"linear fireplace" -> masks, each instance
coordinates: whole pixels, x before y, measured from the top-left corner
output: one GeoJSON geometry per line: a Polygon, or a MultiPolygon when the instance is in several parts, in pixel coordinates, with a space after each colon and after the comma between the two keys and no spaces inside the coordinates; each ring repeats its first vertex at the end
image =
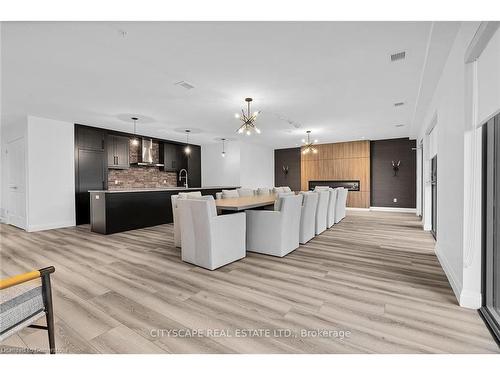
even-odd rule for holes
{"type": "Polygon", "coordinates": [[[342,187],[346,188],[350,191],[360,191],[360,180],[327,180],[323,181],[310,181],[308,182],[308,186],[309,190],[313,190],[316,186],[328,186],[333,188],[342,187]]]}

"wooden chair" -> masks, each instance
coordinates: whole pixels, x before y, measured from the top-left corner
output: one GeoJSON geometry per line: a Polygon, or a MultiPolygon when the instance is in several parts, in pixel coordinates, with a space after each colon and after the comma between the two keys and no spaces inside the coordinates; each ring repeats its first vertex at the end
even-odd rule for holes
{"type": "Polygon", "coordinates": [[[55,355],[54,318],[51,288],[50,274],[54,272],[55,268],[51,266],[42,269],[29,272],[5,279],[0,281],[0,342],[12,335],[27,327],[47,330],[49,343],[50,353],[55,355]],[[46,326],[32,324],[45,315],[46,319],[46,326]]]}

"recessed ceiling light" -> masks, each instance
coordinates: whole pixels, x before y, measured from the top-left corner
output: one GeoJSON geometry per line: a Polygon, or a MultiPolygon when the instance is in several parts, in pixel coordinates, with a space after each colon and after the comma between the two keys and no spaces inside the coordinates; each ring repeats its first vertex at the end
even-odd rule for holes
{"type": "Polygon", "coordinates": [[[195,87],[195,86],[185,81],[179,81],[174,84],[182,87],[188,90],[196,88],[195,87]]]}
{"type": "Polygon", "coordinates": [[[405,51],[400,51],[402,52],[396,52],[398,53],[391,54],[391,62],[399,61],[400,60],[404,60],[405,58],[405,51]]]}
{"type": "Polygon", "coordinates": [[[397,102],[395,103],[394,104],[395,108],[396,107],[402,106],[406,103],[402,102],[397,102]]]}
{"type": "Polygon", "coordinates": [[[406,125],[402,124],[398,124],[394,126],[400,128],[398,127],[403,127],[406,125]]]}

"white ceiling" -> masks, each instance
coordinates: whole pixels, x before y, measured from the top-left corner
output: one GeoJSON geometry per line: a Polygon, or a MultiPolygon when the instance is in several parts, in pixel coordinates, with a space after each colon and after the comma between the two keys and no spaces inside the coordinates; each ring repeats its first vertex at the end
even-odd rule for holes
{"type": "Polygon", "coordinates": [[[379,139],[411,136],[412,120],[420,118],[433,90],[420,90],[421,82],[430,81],[424,73],[430,71],[438,78],[447,54],[457,29],[457,23],[435,23],[432,31],[432,22],[18,22],[2,24],[2,120],[7,121],[28,114],[132,132],[132,121],[126,120],[133,114],[148,121],[138,122],[138,131],[146,135],[179,140],[185,139],[176,129],[193,128],[201,131],[190,138],[195,143],[213,142],[217,137],[246,138],[235,134],[240,122],[233,116],[245,105],[244,97],[254,97],[253,110],[263,111],[257,122],[263,134],[251,137],[251,141],[277,147],[292,147],[299,143],[308,129],[320,143],[362,139],[379,139]],[[406,50],[406,60],[391,63],[390,54],[406,50]],[[174,84],[183,79],[196,87],[189,91],[174,84]],[[429,49],[442,52],[428,59],[429,49]],[[404,106],[394,107],[394,102],[405,102],[404,106]]]}

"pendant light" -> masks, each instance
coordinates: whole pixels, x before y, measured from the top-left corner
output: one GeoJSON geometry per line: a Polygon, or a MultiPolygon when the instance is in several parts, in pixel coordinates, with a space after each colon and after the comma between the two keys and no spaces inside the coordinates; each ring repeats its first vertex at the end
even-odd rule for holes
{"type": "Polygon", "coordinates": [[[314,142],[311,142],[310,139],[310,135],[311,131],[309,129],[307,132],[306,130],[307,137],[307,141],[304,139],[302,139],[303,144],[304,143],[302,152],[303,154],[307,154],[311,152],[315,154],[317,153],[317,150],[315,146],[314,148],[314,143],[317,143],[318,141],[319,140],[314,140],[314,142]]]}
{"type": "Polygon", "coordinates": [[[184,153],[187,155],[189,155],[191,153],[191,149],[189,145],[189,135],[191,131],[188,129],[185,130],[186,136],[186,145],[184,149],[184,153]]]}
{"type": "Polygon", "coordinates": [[[225,147],[225,143],[226,139],[224,138],[221,139],[222,143],[222,151],[221,156],[224,157],[226,156],[225,147]]]}
{"type": "Polygon", "coordinates": [[[137,137],[136,127],[136,123],[138,119],[137,117],[131,117],[131,118],[134,122],[134,137],[131,142],[133,146],[138,146],[139,144],[139,139],[137,137]]]}
{"type": "Polygon", "coordinates": [[[236,131],[241,134],[244,133],[249,136],[252,132],[259,134],[262,132],[255,126],[255,121],[260,112],[260,111],[253,112],[251,115],[250,108],[250,104],[253,99],[251,98],[244,98],[247,103],[247,113],[245,113],[243,109],[241,110],[242,114],[235,114],[235,117],[241,120],[244,123],[236,131]]]}

